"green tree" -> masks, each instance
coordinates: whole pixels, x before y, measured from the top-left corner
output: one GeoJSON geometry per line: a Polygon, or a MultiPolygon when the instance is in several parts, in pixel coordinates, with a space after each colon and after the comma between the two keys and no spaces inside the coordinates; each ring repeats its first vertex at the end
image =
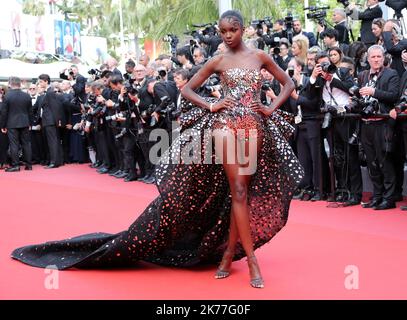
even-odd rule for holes
{"type": "Polygon", "coordinates": [[[45,5],[43,2],[39,2],[35,0],[23,0],[22,6],[22,10],[24,14],[27,14],[37,16],[41,16],[45,14],[45,5]]]}

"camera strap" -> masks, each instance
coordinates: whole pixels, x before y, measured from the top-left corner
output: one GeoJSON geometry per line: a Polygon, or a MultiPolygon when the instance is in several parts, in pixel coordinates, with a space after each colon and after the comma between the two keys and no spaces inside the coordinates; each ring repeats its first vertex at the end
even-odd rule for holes
{"type": "Polygon", "coordinates": [[[325,83],[325,88],[326,86],[327,91],[331,98],[331,101],[333,101],[336,107],[340,107],[339,106],[336,100],[332,94],[332,93],[329,86],[328,87],[327,83],[325,83]]]}

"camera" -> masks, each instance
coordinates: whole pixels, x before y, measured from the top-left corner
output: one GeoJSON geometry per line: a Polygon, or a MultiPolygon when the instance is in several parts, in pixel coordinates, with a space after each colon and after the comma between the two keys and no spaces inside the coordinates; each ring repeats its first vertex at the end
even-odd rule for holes
{"type": "Polygon", "coordinates": [[[207,94],[211,94],[213,91],[221,89],[219,77],[215,76],[211,76],[207,81],[203,88],[204,88],[204,92],[207,94]]]}
{"type": "Polygon", "coordinates": [[[351,3],[347,0],[337,0],[337,2],[343,4],[343,5],[345,8],[349,6],[350,4],[351,3]]]}
{"type": "Polygon", "coordinates": [[[403,95],[400,99],[400,103],[399,104],[395,106],[395,108],[398,114],[399,113],[404,112],[407,108],[407,95],[403,95]]]}
{"type": "Polygon", "coordinates": [[[126,90],[127,94],[134,96],[138,95],[139,91],[138,90],[134,85],[135,80],[134,79],[130,79],[123,83],[126,90]]]}
{"type": "Polygon", "coordinates": [[[377,99],[372,97],[369,97],[362,102],[362,108],[363,106],[361,113],[362,117],[368,117],[378,113],[379,111],[379,103],[377,99]]]}
{"type": "Polygon", "coordinates": [[[164,69],[160,69],[158,72],[158,76],[155,78],[159,81],[162,80],[166,80],[165,79],[167,75],[167,71],[164,69]]]}
{"type": "Polygon", "coordinates": [[[261,90],[266,91],[272,89],[273,86],[271,82],[267,80],[265,81],[264,81],[262,85],[261,90]]]}
{"type": "Polygon", "coordinates": [[[169,34],[163,38],[163,41],[166,42],[170,43],[171,50],[171,54],[174,55],[175,55],[177,50],[177,46],[179,42],[179,38],[175,35],[173,34],[169,34]]]}
{"type": "Polygon", "coordinates": [[[101,76],[102,72],[98,69],[91,69],[88,71],[88,75],[89,74],[94,77],[95,80],[97,80],[101,78],[101,76]]]}
{"type": "Polygon", "coordinates": [[[281,51],[279,47],[274,47],[272,51],[273,55],[273,56],[277,56],[280,55],[281,51]]]}
{"type": "Polygon", "coordinates": [[[359,86],[356,85],[352,86],[349,90],[349,94],[353,97],[361,98],[359,97],[361,97],[359,92],[360,88],[359,86]]]}
{"type": "Polygon", "coordinates": [[[289,67],[287,70],[288,72],[288,76],[289,74],[290,78],[293,78],[294,74],[294,68],[293,67],[289,67]]]}
{"type": "Polygon", "coordinates": [[[176,105],[171,99],[171,98],[167,96],[163,96],[162,98],[161,96],[160,112],[161,114],[166,115],[168,116],[167,120],[177,119],[180,115],[181,114],[181,110],[178,109],[176,105]]]}
{"type": "Polygon", "coordinates": [[[322,129],[325,129],[329,127],[331,123],[333,116],[337,115],[337,109],[335,106],[329,105],[325,105],[320,109],[321,113],[324,113],[324,118],[322,124],[322,129]]]}
{"type": "Polygon", "coordinates": [[[253,20],[251,21],[251,25],[255,27],[257,31],[256,34],[260,37],[264,36],[263,25],[264,23],[267,27],[267,32],[265,33],[269,34],[273,27],[273,24],[270,17],[265,17],[265,18],[257,20],[253,20]]]}
{"type": "Polygon", "coordinates": [[[304,8],[304,10],[307,10],[312,11],[306,15],[308,19],[310,19],[314,20],[320,25],[326,28],[327,24],[325,20],[327,14],[326,10],[330,8],[329,6],[319,7],[313,6],[309,6],[311,7],[304,8]]]}
{"type": "Polygon", "coordinates": [[[322,70],[323,71],[327,73],[333,74],[337,71],[337,67],[335,65],[328,62],[322,62],[320,65],[320,66],[322,70]]]}
{"type": "Polygon", "coordinates": [[[96,99],[97,97],[93,94],[89,94],[89,95],[84,105],[84,107],[89,109],[90,107],[96,103],[96,99]]]}
{"type": "Polygon", "coordinates": [[[157,125],[158,122],[155,117],[152,116],[152,112],[153,114],[156,108],[156,105],[152,104],[147,109],[143,110],[140,114],[140,116],[142,119],[147,125],[147,126],[151,128],[157,125]]]}
{"type": "MultiPolygon", "coordinates": [[[[387,0],[385,4],[389,7],[393,9],[397,18],[402,18],[402,11],[406,6],[406,5],[405,1],[399,0],[387,0]]],[[[379,1],[383,1],[385,0],[381,0],[379,1]]]]}
{"type": "Polygon", "coordinates": [[[285,25],[286,29],[287,37],[290,42],[292,42],[293,32],[293,22],[294,18],[291,12],[288,12],[288,13],[284,20],[285,25]]]}
{"type": "Polygon", "coordinates": [[[102,116],[106,113],[106,109],[107,110],[105,105],[103,104],[96,104],[93,110],[90,114],[92,116],[102,116]]]}

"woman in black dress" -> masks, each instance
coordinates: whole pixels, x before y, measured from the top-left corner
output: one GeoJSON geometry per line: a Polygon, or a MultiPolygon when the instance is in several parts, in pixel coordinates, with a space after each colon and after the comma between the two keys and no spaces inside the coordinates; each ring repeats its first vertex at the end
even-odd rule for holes
{"type": "Polygon", "coordinates": [[[242,41],[243,19],[237,11],[228,11],[223,14],[220,20],[221,35],[228,48],[227,52],[212,59],[192,78],[182,93],[193,105],[180,116],[181,134],[159,160],[155,172],[159,195],[127,230],[115,235],[98,233],[85,235],[70,239],[19,248],[12,253],[12,257],[30,265],[38,267],[55,266],[59,269],[76,268],[106,268],[135,266],[139,260],[170,266],[189,267],[197,264],[220,263],[215,278],[224,278],[229,275],[232,260],[248,257],[251,287],[262,288],[264,284],[253,251],[266,243],[286,224],[290,202],[294,191],[302,178],[303,171],[286,139],[292,134],[293,129],[284,114],[277,109],[290,94],[294,87],[290,79],[274,62],[270,56],[259,50],[249,50],[242,41]],[[284,85],[281,93],[269,108],[259,103],[262,80],[260,72],[262,66],[270,71],[284,85]],[[220,101],[203,99],[193,93],[193,89],[199,86],[214,72],[220,76],[225,98],[220,101]],[[253,147],[246,162],[240,161],[229,164],[228,151],[232,147],[224,141],[219,146],[216,142],[222,132],[236,141],[235,159],[241,159],[240,148],[253,147]],[[193,149],[194,142],[202,147],[193,149]],[[225,154],[228,161],[220,161],[225,154]],[[191,154],[197,155],[191,163],[191,154]],[[215,139],[215,148],[210,147],[215,139]]]}

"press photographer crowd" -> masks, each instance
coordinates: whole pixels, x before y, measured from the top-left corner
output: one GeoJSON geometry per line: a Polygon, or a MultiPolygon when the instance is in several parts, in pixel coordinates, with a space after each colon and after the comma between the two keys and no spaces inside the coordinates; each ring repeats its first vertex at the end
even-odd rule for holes
{"type": "MultiPolygon", "coordinates": [[[[282,109],[292,114],[296,132],[290,142],[305,171],[305,175],[294,197],[303,201],[331,201],[346,206],[360,205],[364,208],[379,210],[395,208],[397,202],[403,200],[403,182],[407,148],[407,46],[406,31],[401,12],[407,5],[407,0],[388,0],[384,3],[395,11],[394,19],[385,20],[378,0],[368,0],[363,8],[343,0],[338,0],[338,8],[318,7],[305,8],[308,18],[316,22],[316,33],[303,31],[301,20],[288,13],[285,18],[275,20],[269,17],[251,21],[245,30],[247,47],[268,51],[279,66],[288,73],[297,87],[282,109]],[[362,167],[366,167],[373,187],[371,199],[362,203],[362,167]],[[349,27],[349,21],[361,21],[360,34],[354,35],[349,27]],[[329,10],[332,10],[332,21],[327,20],[329,10]]],[[[61,81],[52,81],[48,75],[42,74],[26,88],[18,77],[11,77],[7,87],[0,91],[0,166],[8,172],[31,170],[33,164],[42,164],[47,170],[71,163],[88,163],[101,174],[107,174],[127,182],[136,181],[155,183],[154,166],[148,154],[157,141],[150,141],[150,133],[157,128],[164,129],[171,135],[172,125],[184,113],[195,107],[181,98],[180,91],[209,58],[229,50],[222,41],[216,23],[195,25],[196,30],[188,33],[191,39],[184,47],[176,35],[170,34],[164,40],[171,46],[171,53],[161,55],[153,61],[145,54],[136,61],[128,60],[123,75],[117,68],[118,62],[112,58],[99,68],[90,70],[87,78],[79,73],[75,65],[61,72],[61,81]]],[[[280,84],[263,68],[262,104],[271,105],[280,91],[280,84]]],[[[219,76],[214,74],[198,91],[201,96],[218,99],[223,97],[219,76]]]]}

